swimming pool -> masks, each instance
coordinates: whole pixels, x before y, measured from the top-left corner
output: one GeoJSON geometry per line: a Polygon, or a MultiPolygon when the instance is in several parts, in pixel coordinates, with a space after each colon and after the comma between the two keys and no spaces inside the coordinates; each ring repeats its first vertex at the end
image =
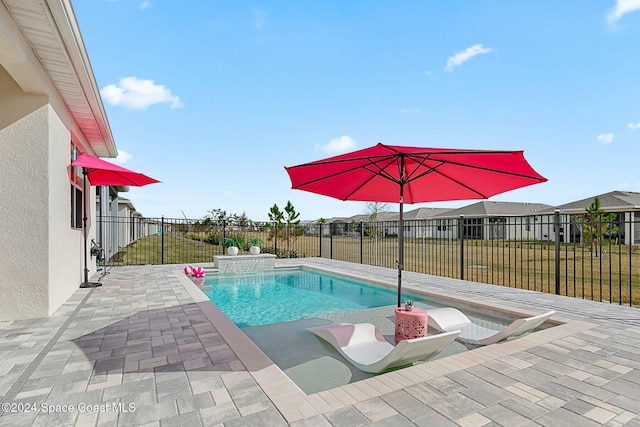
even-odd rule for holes
{"type": "MultiPolygon", "coordinates": [[[[291,267],[256,273],[210,274],[199,289],[236,325],[305,393],[311,394],[368,378],[374,375],[359,370],[344,360],[334,348],[308,331],[307,328],[334,323],[372,323],[393,343],[395,326],[394,311],[397,301],[397,292],[394,286],[384,287],[331,273],[302,267],[291,267]]],[[[457,306],[475,323],[494,329],[501,329],[514,319],[496,315],[447,301],[435,300],[418,293],[403,292],[403,300],[409,298],[415,301],[417,306],[426,309],[445,306],[457,306]]],[[[469,350],[462,343],[454,342],[435,358],[440,358],[469,350]]]]}
{"type": "MultiPolygon", "coordinates": [[[[284,269],[257,273],[239,274],[221,274],[208,277],[201,289],[209,299],[213,302],[239,327],[258,326],[323,316],[338,312],[360,310],[380,307],[392,304],[398,299],[396,290],[373,285],[346,278],[304,269],[284,269]]],[[[424,300],[418,295],[407,293],[402,297],[418,301],[424,300]]]]}

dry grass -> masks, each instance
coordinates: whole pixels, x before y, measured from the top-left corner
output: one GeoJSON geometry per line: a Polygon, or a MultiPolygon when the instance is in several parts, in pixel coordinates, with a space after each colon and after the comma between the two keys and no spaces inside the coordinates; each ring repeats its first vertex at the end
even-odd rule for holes
{"type": "MultiPolygon", "coordinates": [[[[597,258],[594,253],[575,244],[561,244],[559,255],[559,271],[556,271],[555,245],[544,242],[482,241],[465,241],[462,255],[459,241],[442,241],[427,239],[405,239],[405,270],[454,278],[461,278],[474,281],[556,294],[556,285],[560,294],[574,297],[619,303],[626,305],[631,301],[634,306],[640,306],[640,274],[632,274],[632,268],[638,269],[640,262],[640,249],[627,246],[607,246],[597,258]]],[[[397,269],[397,239],[386,238],[376,244],[367,239],[362,246],[363,251],[362,262],[397,269]]],[[[333,236],[333,258],[360,263],[360,240],[333,236]]],[[[323,241],[323,256],[329,257],[329,245],[323,241]]]]}
{"type": "MultiPolygon", "coordinates": [[[[632,274],[632,269],[638,270],[640,263],[640,248],[625,246],[606,246],[600,256],[575,244],[561,244],[559,256],[559,271],[556,271],[556,255],[553,243],[545,242],[467,240],[462,251],[458,240],[407,239],[405,241],[405,270],[537,291],[555,293],[558,284],[560,294],[599,301],[609,301],[626,305],[640,306],[640,273],[632,274]]],[[[300,257],[322,257],[393,268],[397,268],[398,246],[397,238],[387,238],[375,240],[336,236],[323,238],[321,244],[318,236],[308,235],[296,238],[289,246],[300,257]]],[[[166,233],[164,237],[164,264],[213,262],[213,256],[224,253],[222,247],[191,239],[184,233],[166,233]]],[[[153,235],[137,241],[117,254],[117,259],[110,260],[110,264],[125,265],[162,264],[161,236],[153,235]]],[[[274,243],[261,235],[255,235],[264,241],[266,246],[274,247],[274,243]]],[[[287,244],[279,240],[278,249],[287,249],[287,244]]]]}

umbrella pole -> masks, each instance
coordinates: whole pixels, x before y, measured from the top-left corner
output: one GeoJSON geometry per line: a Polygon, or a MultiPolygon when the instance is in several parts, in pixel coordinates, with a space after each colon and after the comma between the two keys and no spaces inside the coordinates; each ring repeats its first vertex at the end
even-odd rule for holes
{"type": "Polygon", "coordinates": [[[398,238],[398,243],[399,247],[398,252],[398,283],[397,306],[402,307],[401,294],[402,272],[403,268],[404,256],[404,239],[403,216],[403,196],[404,190],[402,182],[400,185],[400,201],[399,205],[398,238]]]}
{"type": "Polygon", "coordinates": [[[404,243],[403,216],[403,203],[401,200],[400,205],[400,218],[398,224],[399,224],[398,239],[399,248],[398,265],[398,290],[397,301],[398,307],[402,307],[401,294],[402,275],[404,256],[404,243]]]}
{"type": "Polygon", "coordinates": [[[102,284],[98,282],[89,282],[88,277],[89,269],[88,269],[87,246],[87,204],[86,181],[87,171],[85,167],[83,167],[83,229],[84,251],[84,280],[82,284],[81,282],[80,288],[90,288],[102,286],[102,284]]]}

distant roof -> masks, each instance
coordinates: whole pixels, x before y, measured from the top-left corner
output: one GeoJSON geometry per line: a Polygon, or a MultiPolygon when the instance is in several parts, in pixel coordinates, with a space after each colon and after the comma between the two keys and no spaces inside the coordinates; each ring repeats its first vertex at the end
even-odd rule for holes
{"type": "Polygon", "coordinates": [[[443,214],[452,210],[451,208],[418,208],[413,210],[404,212],[404,219],[415,219],[413,220],[427,219],[443,214]]]}
{"type": "MultiPolygon", "coordinates": [[[[419,208],[408,211],[404,211],[404,220],[413,220],[428,219],[451,210],[448,208],[419,208]]],[[[369,222],[370,214],[359,214],[349,217],[334,217],[326,220],[327,223],[340,222],[350,223],[353,222],[369,222]]],[[[377,221],[397,221],[399,216],[399,212],[379,212],[377,215],[377,221]]]]}
{"type": "Polygon", "coordinates": [[[609,210],[631,210],[640,209],[640,193],[636,192],[618,191],[613,191],[607,193],[564,204],[556,207],[561,213],[569,213],[577,211],[583,212],[585,208],[592,204],[595,198],[599,196],[601,208],[609,210]]]}
{"type": "Polygon", "coordinates": [[[504,216],[510,216],[533,215],[538,214],[542,211],[554,210],[554,206],[538,203],[511,202],[481,201],[470,205],[455,209],[448,210],[435,216],[435,218],[455,218],[461,215],[469,217],[504,216]]]}
{"type": "MultiPolygon", "coordinates": [[[[404,212],[404,219],[456,218],[463,214],[468,217],[507,216],[542,215],[552,214],[557,209],[563,213],[581,212],[592,203],[596,196],[587,198],[555,207],[551,205],[539,203],[482,201],[456,209],[440,208],[419,208],[404,212]]],[[[598,196],[601,203],[601,207],[610,211],[619,211],[640,210],[640,192],[613,191],[598,196]]],[[[350,223],[351,222],[369,222],[369,214],[360,214],[349,217],[334,217],[326,220],[327,223],[338,222],[350,223]]],[[[380,212],[378,216],[378,221],[394,221],[398,219],[399,212],[380,212]]],[[[305,222],[316,222],[319,220],[313,220],[305,222]]]]}
{"type": "Polygon", "coordinates": [[[117,199],[118,205],[124,205],[128,206],[131,210],[135,212],[136,210],[131,200],[123,197],[118,197],[117,199]]]}
{"type": "MultiPolygon", "coordinates": [[[[359,214],[349,217],[333,217],[326,220],[327,223],[342,222],[347,223],[364,221],[362,222],[368,222],[370,215],[368,214],[359,214]]],[[[398,219],[398,212],[379,212],[377,216],[377,221],[390,221],[398,219]]]]}

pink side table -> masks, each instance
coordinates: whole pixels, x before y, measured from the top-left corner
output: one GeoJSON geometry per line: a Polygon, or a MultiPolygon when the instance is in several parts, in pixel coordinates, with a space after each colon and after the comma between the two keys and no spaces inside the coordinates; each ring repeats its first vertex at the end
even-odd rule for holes
{"type": "Polygon", "coordinates": [[[428,315],[426,310],[414,307],[412,311],[408,311],[402,307],[395,308],[395,340],[396,344],[402,340],[427,336],[428,319],[428,315]]]}

